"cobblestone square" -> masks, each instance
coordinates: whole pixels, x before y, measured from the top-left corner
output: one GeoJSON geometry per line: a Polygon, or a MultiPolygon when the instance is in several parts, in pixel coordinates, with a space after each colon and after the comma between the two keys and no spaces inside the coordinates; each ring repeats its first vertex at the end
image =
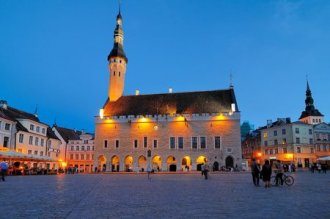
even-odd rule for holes
{"type": "Polygon", "coordinates": [[[330,174],[312,174],[308,172],[300,172],[292,174],[295,178],[295,183],[292,187],[285,186],[266,189],[262,186],[258,187],[253,186],[250,173],[210,173],[210,180],[204,180],[199,173],[179,174],[153,174],[149,181],[146,174],[108,174],[36,176],[15,176],[7,177],[5,182],[0,182],[1,218],[330,218],[330,174]]]}

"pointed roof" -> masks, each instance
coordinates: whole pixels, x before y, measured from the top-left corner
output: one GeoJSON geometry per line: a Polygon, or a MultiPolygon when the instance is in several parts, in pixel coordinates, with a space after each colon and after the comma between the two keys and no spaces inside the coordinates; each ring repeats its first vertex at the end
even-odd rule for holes
{"type": "Polygon", "coordinates": [[[71,129],[66,128],[57,126],[58,125],[54,125],[54,126],[64,140],[68,143],[69,140],[80,140],[80,135],[83,134],[79,131],[78,131],[71,129]]]}
{"type": "Polygon", "coordinates": [[[302,112],[300,118],[298,119],[301,119],[310,116],[324,116],[318,111],[319,110],[315,108],[311,90],[309,84],[308,79],[307,81],[306,95],[305,104],[305,111],[302,112]]]}

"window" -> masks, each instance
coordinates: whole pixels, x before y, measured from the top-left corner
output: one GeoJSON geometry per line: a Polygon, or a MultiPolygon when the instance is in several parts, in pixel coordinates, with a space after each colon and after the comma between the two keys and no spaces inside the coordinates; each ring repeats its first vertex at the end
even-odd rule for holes
{"type": "Polygon", "coordinates": [[[214,144],[216,149],[220,149],[221,141],[220,140],[220,136],[215,136],[214,140],[214,144]]]}
{"type": "Polygon", "coordinates": [[[158,141],[159,140],[155,139],[153,141],[153,147],[156,148],[158,147],[158,141]]]}
{"type": "Polygon", "coordinates": [[[88,140],[84,140],[84,144],[88,144],[88,140]]]}
{"type": "Polygon", "coordinates": [[[35,139],[35,145],[38,146],[39,142],[39,138],[37,136],[35,139]]]}
{"type": "Polygon", "coordinates": [[[7,123],[5,125],[5,130],[9,130],[8,131],[10,130],[10,125],[11,124],[7,123]]]}
{"type": "Polygon", "coordinates": [[[264,146],[268,146],[268,142],[266,141],[264,141],[264,146]]]}
{"type": "Polygon", "coordinates": [[[287,148],[283,148],[283,153],[287,153],[287,148]]]}
{"type": "Polygon", "coordinates": [[[136,148],[138,148],[138,140],[136,138],[133,143],[133,147],[136,148]]]}
{"type": "Polygon", "coordinates": [[[40,132],[40,127],[38,125],[36,128],[36,132],[40,132]]]}
{"type": "Polygon", "coordinates": [[[87,151],[90,151],[90,146],[87,146],[87,151]]]}
{"type": "Polygon", "coordinates": [[[34,131],[32,130],[34,130],[34,125],[32,124],[30,124],[30,130],[34,131]]]}
{"type": "Polygon", "coordinates": [[[90,160],[90,155],[88,154],[86,154],[86,160],[90,160]]]}
{"type": "Polygon", "coordinates": [[[277,130],[274,131],[274,136],[277,136],[277,130]]]}
{"type": "Polygon", "coordinates": [[[84,154],[81,154],[81,160],[84,160],[84,154]]]}
{"type": "MultiPolygon", "coordinates": [[[[115,147],[118,148],[119,148],[120,144],[119,140],[116,140],[115,143],[115,147]]],[[[94,147],[93,146],[93,148],[94,148],[94,147]]]]}
{"type": "Polygon", "coordinates": [[[197,149],[197,143],[198,145],[197,140],[199,138],[195,137],[192,137],[192,149],[197,149]]]}
{"type": "Polygon", "coordinates": [[[283,138],[282,140],[282,144],[287,144],[286,138],[283,138]]]}
{"type": "Polygon", "coordinates": [[[317,151],[320,151],[320,145],[317,145],[317,151]]]}
{"type": "Polygon", "coordinates": [[[206,137],[200,137],[200,147],[201,149],[205,149],[206,147],[206,137]]]}
{"type": "Polygon", "coordinates": [[[76,151],[79,151],[79,146],[76,146],[76,151]]]}
{"type": "Polygon", "coordinates": [[[28,154],[31,155],[32,154],[32,150],[28,150],[28,154]]]}
{"type": "Polygon", "coordinates": [[[94,151],[94,146],[92,146],[92,151],[94,151]]]}
{"type": "Polygon", "coordinates": [[[40,151],[40,156],[43,156],[43,151],[40,151]]]}
{"type": "Polygon", "coordinates": [[[274,145],[278,145],[278,140],[276,138],[274,141],[274,145]]]}
{"type": "Polygon", "coordinates": [[[323,145],[323,151],[327,151],[327,146],[325,145],[323,145]]]}
{"type": "Polygon", "coordinates": [[[120,78],[120,74],[121,74],[119,71],[119,76],[120,78]]]}
{"type": "Polygon", "coordinates": [[[273,149],[270,149],[269,153],[272,154],[273,154],[273,149]]]}
{"type": "Polygon", "coordinates": [[[29,136],[29,144],[32,145],[33,143],[33,136],[29,136]]]}
{"type": "Polygon", "coordinates": [[[299,144],[300,144],[300,138],[298,138],[300,137],[296,138],[296,143],[299,144]]]}
{"type": "Polygon", "coordinates": [[[74,151],[74,146],[71,146],[71,151],[74,151]]]}
{"type": "Polygon", "coordinates": [[[175,149],[175,137],[170,137],[170,149],[175,149]]]}
{"type": "Polygon", "coordinates": [[[147,148],[148,140],[147,142],[147,137],[144,137],[144,148],[147,148]]]}
{"type": "Polygon", "coordinates": [[[41,143],[40,141],[42,147],[43,145],[44,147],[44,139],[41,139],[41,143]]]}
{"type": "Polygon", "coordinates": [[[47,146],[50,147],[51,147],[51,140],[48,140],[47,142],[47,146]]]}
{"type": "Polygon", "coordinates": [[[312,135],[312,129],[309,129],[309,134],[312,135]]]}
{"type": "Polygon", "coordinates": [[[73,160],[73,154],[70,154],[70,160],[73,160]]]}
{"type": "Polygon", "coordinates": [[[263,137],[266,138],[268,137],[268,133],[266,131],[264,134],[263,132],[263,137]]]}
{"type": "Polygon", "coordinates": [[[75,154],[75,160],[79,160],[79,154],[75,154]]]}
{"type": "Polygon", "coordinates": [[[299,128],[295,128],[295,133],[298,134],[300,133],[299,128]]]}
{"type": "Polygon", "coordinates": [[[115,70],[113,74],[115,77],[115,70]]]}
{"type": "Polygon", "coordinates": [[[297,153],[301,153],[301,147],[297,147],[297,153]]]}
{"type": "Polygon", "coordinates": [[[23,143],[24,139],[24,134],[19,134],[19,143],[23,143]]]}
{"type": "Polygon", "coordinates": [[[282,129],[282,135],[286,135],[286,129],[282,129]]]}
{"type": "Polygon", "coordinates": [[[178,147],[179,149],[183,149],[183,137],[178,137],[178,147]]]}
{"type": "Polygon", "coordinates": [[[276,147],[275,151],[275,154],[278,154],[278,149],[276,147]]]}
{"type": "Polygon", "coordinates": [[[309,140],[309,144],[313,144],[313,139],[311,137],[309,140]]]}
{"type": "Polygon", "coordinates": [[[314,153],[314,148],[310,148],[310,153],[314,153]]]}
{"type": "Polygon", "coordinates": [[[38,151],[34,151],[34,155],[38,155],[38,151]]]}
{"type": "Polygon", "coordinates": [[[8,147],[9,139],[9,137],[4,137],[3,146],[4,147],[8,147]]]}
{"type": "Polygon", "coordinates": [[[81,150],[84,151],[85,150],[85,146],[81,146],[81,150]]]}
{"type": "Polygon", "coordinates": [[[42,133],[45,134],[45,128],[42,128],[42,133]]]}
{"type": "Polygon", "coordinates": [[[106,140],[104,140],[104,148],[108,148],[108,141],[106,140]]]}

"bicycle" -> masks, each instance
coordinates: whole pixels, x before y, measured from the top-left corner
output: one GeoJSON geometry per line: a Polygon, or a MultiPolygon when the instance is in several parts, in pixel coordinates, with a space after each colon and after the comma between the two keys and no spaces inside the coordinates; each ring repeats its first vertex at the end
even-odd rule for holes
{"type": "MultiPolygon", "coordinates": [[[[283,173],[282,179],[283,177],[283,182],[288,186],[290,186],[294,184],[294,178],[292,176],[288,175],[287,175],[283,173]]],[[[276,186],[277,185],[276,182],[276,176],[272,176],[271,178],[271,182],[272,186],[276,186]]],[[[280,179],[279,180],[280,182],[280,179]]]]}

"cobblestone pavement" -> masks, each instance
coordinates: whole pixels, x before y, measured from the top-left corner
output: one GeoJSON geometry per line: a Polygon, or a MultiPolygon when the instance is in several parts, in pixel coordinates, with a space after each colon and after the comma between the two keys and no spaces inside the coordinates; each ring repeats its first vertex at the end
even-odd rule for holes
{"type": "Polygon", "coordinates": [[[313,174],[306,172],[301,172],[293,174],[296,183],[292,186],[273,187],[269,189],[252,185],[251,173],[224,173],[210,174],[210,180],[204,180],[199,173],[191,174],[152,174],[150,182],[145,174],[109,174],[38,176],[19,176],[7,177],[7,182],[0,182],[0,218],[206,218],[330,218],[330,174],[313,174]]]}

